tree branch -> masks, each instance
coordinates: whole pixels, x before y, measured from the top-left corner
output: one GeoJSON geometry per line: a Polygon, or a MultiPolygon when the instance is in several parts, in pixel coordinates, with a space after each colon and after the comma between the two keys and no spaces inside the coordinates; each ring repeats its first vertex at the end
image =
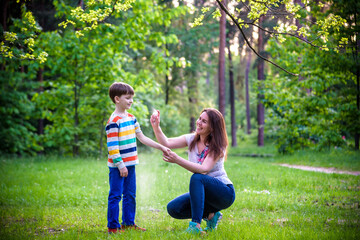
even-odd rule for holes
{"type": "Polygon", "coordinates": [[[240,31],[245,41],[249,47],[258,57],[267,62],[268,62],[278,68],[289,74],[294,76],[298,76],[298,74],[292,73],[288,71],[282,67],[268,59],[260,55],[251,45],[242,29],[237,21],[229,12],[226,7],[222,4],[220,0],[216,0],[220,7],[232,20],[236,25],[240,31]]]}
{"type": "Polygon", "coordinates": [[[320,48],[323,46],[318,46],[313,44],[312,41],[308,41],[308,40],[297,35],[290,33],[283,33],[275,31],[271,31],[261,27],[262,26],[257,25],[253,23],[251,23],[243,22],[246,24],[252,25],[270,34],[281,35],[279,34],[284,35],[286,35],[294,37],[301,40],[302,41],[312,46],[313,47],[320,48]]]}
{"type": "Polygon", "coordinates": [[[116,4],[118,1],[119,0],[116,0],[114,3],[113,7],[112,5],[112,10],[108,16],[107,16],[101,21],[99,22],[104,23],[109,17],[110,19],[110,16],[114,13],[116,4]]]}

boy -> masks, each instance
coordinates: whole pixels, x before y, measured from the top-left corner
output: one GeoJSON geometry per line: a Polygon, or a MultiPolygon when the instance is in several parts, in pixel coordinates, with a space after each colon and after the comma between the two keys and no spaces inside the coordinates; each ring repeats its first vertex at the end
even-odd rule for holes
{"type": "Polygon", "coordinates": [[[146,145],[166,152],[167,148],[145,136],[141,131],[140,126],[135,117],[126,111],[131,107],[133,102],[134,90],[130,85],[120,82],[114,82],[109,89],[109,95],[111,99],[115,104],[115,110],[110,117],[106,125],[108,153],[109,180],[110,188],[108,200],[108,210],[107,214],[108,224],[108,233],[116,233],[123,232],[127,229],[133,229],[143,231],[147,230],[137,226],[134,221],[135,217],[136,201],[135,202],[136,192],[136,187],[135,166],[139,163],[137,155],[137,151],[136,138],[146,145]],[[122,225],[119,224],[119,204],[123,196],[122,209],[122,225]]]}

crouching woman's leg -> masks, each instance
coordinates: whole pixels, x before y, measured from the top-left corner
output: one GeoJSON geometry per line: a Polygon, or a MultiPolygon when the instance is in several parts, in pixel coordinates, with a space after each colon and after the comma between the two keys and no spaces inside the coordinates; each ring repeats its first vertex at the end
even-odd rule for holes
{"type": "Polygon", "coordinates": [[[176,219],[190,219],[191,217],[191,212],[190,195],[189,193],[185,193],[185,194],[179,196],[168,203],[167,208],[168,214],[172,217],[176,219]]]}
{"type": "Polygon", "coordinates": [[[197,223],[201,223],[202,218],[210,213],[213,213],[227,208],[231,206],[235,199],[235,193],[234,189],[232,185],[227,185],[215,178],[211,177],[207,175],[199,174],[193,174],[190,181],[190,198],[192,213],[192,221],[197,223]]]}

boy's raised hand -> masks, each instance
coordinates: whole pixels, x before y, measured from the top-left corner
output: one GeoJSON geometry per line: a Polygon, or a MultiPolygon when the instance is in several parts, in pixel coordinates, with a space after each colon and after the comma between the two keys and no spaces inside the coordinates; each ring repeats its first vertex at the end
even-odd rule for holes
{"type": "Polygon", "coordinates": [[[126,167],[124,167],[120,169],[120,176],[123,177],[127,177],[128,175],[128,171],[126,167]]]}

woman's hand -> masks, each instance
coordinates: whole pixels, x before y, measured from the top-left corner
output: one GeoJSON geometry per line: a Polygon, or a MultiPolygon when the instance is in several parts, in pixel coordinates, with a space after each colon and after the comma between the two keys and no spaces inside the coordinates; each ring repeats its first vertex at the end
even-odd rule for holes
{"type": "Polygon", "coordinates": [[[160,111],[158,110],[154,110],[153,114],[151,116],[150,120],[151,124],[154,129],[159,127],[160,125],[160,111]]]}
{"type": "Polygon", "coordinates": [[[177,163],[177,162],[179,158],[179,156],[174,152],[169,149],[168,148],[167,152],[164,152],[163,156],[163,160],[170,163],[177,163]]]}
{"type": "Polygon", "coordinates": [[[160,150],[164,153],[162,154],[167,154],[168,151],[170,151],[172,150],[168,148],[162,145],[161,144],[161,149],[160,150]]]}

